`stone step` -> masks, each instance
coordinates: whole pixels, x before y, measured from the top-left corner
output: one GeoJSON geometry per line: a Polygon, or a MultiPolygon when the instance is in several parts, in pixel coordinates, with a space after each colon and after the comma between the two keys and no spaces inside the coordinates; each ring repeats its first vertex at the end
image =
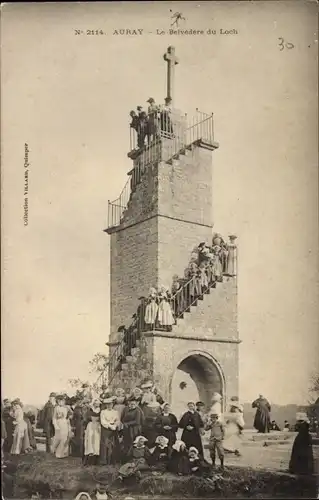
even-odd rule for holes
{"type": "Polygon", "coordinates": [[[278,431],[279,432],[267,433],[257,433],[248,438],[249,439],[255,441],[270,441],[287,440],[292,439],[297,434],[292,432],[286,433],[278,431]]]}
{"type": "Polygon", "coordinates": [[[35,436],[35,441],[38,443],[45,443],[46,441],[46,437],[44,436],[35,436]]]}

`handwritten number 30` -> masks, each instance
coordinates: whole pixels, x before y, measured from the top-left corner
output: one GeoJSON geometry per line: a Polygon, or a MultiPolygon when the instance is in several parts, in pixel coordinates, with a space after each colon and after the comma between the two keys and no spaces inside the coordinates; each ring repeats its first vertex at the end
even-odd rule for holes
{"type": "Polygon", "coordinates": [[[285,43],[284,39],[280,37],[280,38],[277,39],[280,40],[279,47],[280,47],[280,51],[284,50],[284,48],[289,49],[295,48],[293,44],[289,42],[285,43]]]}

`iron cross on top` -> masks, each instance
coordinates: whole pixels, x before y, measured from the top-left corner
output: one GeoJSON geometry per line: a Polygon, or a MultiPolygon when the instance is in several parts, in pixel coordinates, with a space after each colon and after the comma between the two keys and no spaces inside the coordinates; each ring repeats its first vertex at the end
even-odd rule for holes
{"type": "Polygon", "coordinates": [[[167,68],[167,100],[171,100],[171,104],[173,104],[174,78],[175,74],[175,65],[177,65],[179,61],[175,55],[175,48],[171,46],[169,46],[166,53],[164,55],[164,60],[168,63],[167,68]]]}

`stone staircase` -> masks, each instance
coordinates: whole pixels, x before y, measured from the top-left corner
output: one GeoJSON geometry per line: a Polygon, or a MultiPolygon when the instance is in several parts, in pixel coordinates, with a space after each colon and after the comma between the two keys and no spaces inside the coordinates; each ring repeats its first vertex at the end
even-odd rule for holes
{"type": "MultiPolygon", "coordinates": [[[[147,343],[144,336],[144,331],[140,331],[140,336],[136,341],[136,346],[131,348],[130,355],[126,355],[109,379],[110,386],[120,386],[130,391],[145,380],[153,377],[152,366],[147,355],[147,343]]],[[[196,309],[201,309],[201,304],[205,303],[205,297],[214,293],[216,287],[220,286],[223,287],[223,282],[214,282],[190,303],[186,304],[185,308],[175,317],[175,325],[172,326],[172,332],[174,335],[174,330],[185,327],[188,317],[195,313],[196,309]]],[[[174,302],[177,298],[177,294],[182,293],[189,285],[191,280],[188,280],[184,285],[171,299],[171,306],[174,310],[174,302]]],[[[112,364],[112,357],[115,358],[123,351],[123,343],[120,343],[112,354],[110,361],[112,364]]],[[[155,326],[154,331],[164,331],[164,329],[155,326]]],[[[223,277],[224,280],[232,278],[223,277]]]]}

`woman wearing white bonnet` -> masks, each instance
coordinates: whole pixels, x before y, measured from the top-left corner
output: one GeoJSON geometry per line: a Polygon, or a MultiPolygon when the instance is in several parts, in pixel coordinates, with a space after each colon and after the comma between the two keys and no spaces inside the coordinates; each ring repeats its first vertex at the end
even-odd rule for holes
{"type": "Polygon", "coordinates": [[[156,320],[158,311],[157,292],[155,288],[151,287],[149,292],[149,296],[147,300],[147,304],[145,309],[145,313],[144,320],[147,325],[154,325],[156,320]]]}
{"type": "Polygon", "coordinates": [[[91,500],[91,499],[90,495],[86,492],[80,492],[75,498],[75,500],[91,500]]]}

